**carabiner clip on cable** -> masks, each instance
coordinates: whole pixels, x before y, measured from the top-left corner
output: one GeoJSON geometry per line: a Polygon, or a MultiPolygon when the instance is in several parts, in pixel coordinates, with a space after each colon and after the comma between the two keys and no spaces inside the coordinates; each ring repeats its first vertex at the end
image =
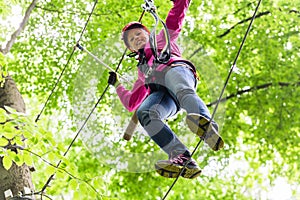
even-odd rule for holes
{"type": "Polygon", "coordinates": [[[145,4],[142,4],[143,11],[144,10],[148,12],[153,11],[155,12],[156,8],[153,1],[151,0],[144,0],[145,2],[145,4]]]}
{"type": "Polygon", "coordinates": [[[163,20],[160,19],[156,12],[156,6],[155,6],[153,1],[151,0],[144,0],[146,4],[142,4],[142,8],[146,11],[150,13],[151,13],[155,20],[155,25],[151,31],[149,39],[150,45],[152,51],[154,56],[157,63],[161,63],[165,64],[169,61],[171,56],[170,47],[170,36],[166,25],[163,20]],[[158,25],[159,21],[161,22],[164,28],[164,32],[166,43],[160,55],[158,57],[157,49],[156,32],[156,28],[158,25]]]}

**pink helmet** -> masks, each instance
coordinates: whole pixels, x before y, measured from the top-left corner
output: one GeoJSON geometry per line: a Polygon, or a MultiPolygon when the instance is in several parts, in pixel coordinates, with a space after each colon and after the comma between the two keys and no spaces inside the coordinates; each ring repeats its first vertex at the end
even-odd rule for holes
{"type": "Polygon", "coordinates": [[[141,28],[145,30],[149,35],[150,33],[150,32],[147,27],[142,24],[142,23],[135,21],[128,23],[122,30],[122,39],[123,39],[126,46],[129,47],[129,45],[127,39],[127,31],[135,28],[141,28]]]}

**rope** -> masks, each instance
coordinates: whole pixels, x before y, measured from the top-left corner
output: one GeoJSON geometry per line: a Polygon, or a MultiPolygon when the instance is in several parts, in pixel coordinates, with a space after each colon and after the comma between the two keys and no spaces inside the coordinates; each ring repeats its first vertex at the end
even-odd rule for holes
{"type": "MultiPolygon", "coordinates": [[[[68,66],[71,59],[72,58],[75,51],[75,48],[73,48],[73,49],[67,61],[67,62],[64,67],[57,80],[48,97],[45,103],[40,112],[35,120],[35,122],[37,122],[42,114],[48,103],[54,92],[64,73],[67,67],[68,66]]],[[[98,2],[98,0],[95,0],[95,2],[92,9],[84,26],[82,30],[79,38],[77,42],[78,44],[81,39],[85,31],[91,17],[98,2]]]]}
{"type": "MultiPolygon", "coordinates": [[[[37,117],[35,121],[36,122],[38,121],[44,109],[46,108],[47,104],[54,92],[54,91],[58,84],[69,63],[75,51],[75,49],[74,47],[69,58],[61,73],[54,86],[42,109],[40,113],[37,117]]],[[[95,2],[87,20],[82,30],[79,38],[77,42],[78,44],[81,39],[85,31],[89,21],[93,13],[98,2],[98,0],[95,0],[95,2]]],[[[40,192],[42,194],[49,185],[55,174],[54,172],[48,179],[40,192]]],[[[63,156],[65,156],[68,152],[76,139],[78,137],[79,133],[78,132],[67,149],[63,156]]],[[[57,169],[60,165],[62,161],[61,159],[56,166],[57,169]]],[[[90,113],[89,118],[91,114],[92,113],[90,113]]],[[[86,123],[87,119],[85,122],[86,123]]],[[[93,109],[94,111],[94,108],[93,109]]]]}
{"type": "Polygon", "coordinates": [[[155,24],[151,31],[149,38],[149,41],[151,49],[157,63],[161,63],[165,64],[170,60],[171,52],[170,41],[170,37],[168,29],[164,21],[162,20],[161,19],[156,12],[156,6],[155,6],[153,1],[151,0],[144,0],[145,2],[146,3],[142,5],[143,10],[149,12],[155,20],[155,24]],[[165,39],[166,43],[159,56],[158,57],[157,50],[156,30],[156,26],[157,27],[159,22],[161,22],[163,26],[164,36],[165,34],[165,39]]]}
{"type": "MultiPolygon", "coordinates": [[[[235,58],[227,77],[220,95],[218,99],[217,103],[213,111],[212,116],[209,122],[209,126],[210,125],[214,117],[219,105],[225,90],[227,86],[232,73],[235,67],[240,54],[250,30],[255,18],[256,14],[261,3],[261,0],[259,0],[253,15],[251,19],[250,23],[245,34],[241,44],[235,58]]],[[[172,189],[188,164],[191,161],[187,162],[186,162],[184,166],[179,173],[176,178],[173,182],[169,189],[162,199],[163,200],[165,200],[172,189]]],[[[204,140],[206,134],[206,130],[203,136],[202,136],[191,154],[191,158],[192,157],[201,144],[202,140],[204,140]]]]}
{"type": "MultiPolygon", "coordinates": [[[[81,132],[85,126],[92,114],[103,98],[108,89],[110,85],[108,83],[106,87],[100,96],[98,100],[92,109],[82,125],[69,145],[67,149],[63,155],[63,157],[65,157],[78,137],[81,132]]],[[[43,193],[49,185],[51,181],[55,175],[55,173],[53,173],[48,179],[42,189],[39,193],[43,194],[43,193]]],[[[117,72],[120,67],[121,64],[126,54],[127,50],[127,48],[126,48],[123,53],[116,69],[115,72],[117,72]]],[[[139,21],[141,21],[144,14],[144,11],[143,11],[139,19],[139,21]]],[[[57,169],[60,165],[62,161],[61,159],[56,166],[57,169]]],[[[94,11],[95,5],[94,6],[92,12],[94,11]]],[[[86,29],[86,26],[85,27],[86,29]]]]}
{"type": "Polygon", "coordinates": [[[168,29],[166,25],[156,13],[155,11],[151,10],[148,12],[150,12],[155,20],[155,25],[151,31],[149,39],[150,44],[151,48],[152,51],[156,61],[159,63],[161,63],[166,64],[170,59],[171,54],[170,49],[171,49],[170,44],[170,37],[168,29]],[[157,48],[156,31],[156,27],[157,27],[159,22],[161,22],[162,23],[165,37],[166,44],[165,45],[159,56],[157,54],[157,48]]]}

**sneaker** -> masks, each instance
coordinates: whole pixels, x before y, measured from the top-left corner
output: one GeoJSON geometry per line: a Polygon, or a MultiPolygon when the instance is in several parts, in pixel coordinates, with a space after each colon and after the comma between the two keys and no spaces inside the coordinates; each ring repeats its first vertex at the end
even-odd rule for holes
{"type": "Polygon", "coordinates": [[[159,160],[155,165],[156,170],[161,176],[169,178],[177,178],[180,172],[182,171],[181,176],[185,178],[192,179],[197,177],[201,174],[201,170],[194,160],[190,157],[185,156],[187,155],[181,154],[180,154],[176,156],[175,157],[168,160],[159,160]],[[185,166],[186,162],[188,164],[185,166]]]}
{"type": "Polygon", "coordinates": [[[215,151],[217,151],[224,147],[224,142],[221,137],[218,133],[218,125],[213,121],[209,124],[210,120],[203,116],[195,113],[191,113],[187,115],[186,122],[191,131],[198,135],[200,138],[204,139],[204,142],[208,144],[210,148],[211,148],[215,151]],[[202,138],[205,132],[206,130],[205,138],[202,138]]]}

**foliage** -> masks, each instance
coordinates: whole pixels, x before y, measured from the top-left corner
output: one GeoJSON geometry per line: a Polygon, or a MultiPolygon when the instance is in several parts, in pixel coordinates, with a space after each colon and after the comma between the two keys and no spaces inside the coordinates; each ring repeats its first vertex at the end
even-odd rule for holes
{"type": "Polygon", "coordinates": [[[14,111],[9,115],[4,109],[0,109],[1,129],[1,135],[0,146],[5,148],[1,148],[0,155],[3,156],[3,165],[5,169],[9,169],[11,166],[13,161],[20,166],[24,163],[31,166],[33,163],[32,158],[29,152],[23,152],[19,154],[15,150],[19,148],[23,149],[24,141],[24,137],[29,137],[29,141],[35,141],[39,137],[31,137],[32,128],[28,127],[24,128],[24,123],[26,122],[26,118],[21,114],[14,111]]]}
{"type": "MultiPolygon", "coordinates": [[[[51,0],[53,1],[40,1],[32,14],[29,22],[8,55],[4,58],[0,57],[1,66],[8,66],[8,72],[15,80],[20,89],[32,115],[37,114],[44,104],[54,86],[58,83],[38,124],[34,124],[32,118],[18,115],[7,115],[1,111],[1,120],[14,119],[9,123],[2,125],[1,135],[14,140],[15,144],[24,145],[20,135],[25,134],[27,151],[19,154],[0,148],[7,169],[13,159],[18,164],[24,163],[34,164],[37,171],[33,173],[36,188],[40,190],[51,174],[56,171],[56,178],[46,192],[59,200],[59,195],[68,195],[78,199],[114,199],[159,199],[165,194],[173,180],[160,178],[153,170],[153,163],[158,159],[167,158],[139,127],[131,141],[126,142],[121,138],[131,115],[122,107],[113,88],[107,86],[107,70],[86,54],[74,48],[77,41],[83,46],[113,68],[117,67],[124,50],[120,35],[123,25],[130,21],[137,21],[141,14],[140,1],[99,1],[84,31],[94,1],[51,0]],[[66,156],[61,156],[81,128],[83,128],[74,144],[66,156]],[[104,95],[85,125],[84,122],[103,93],[104,95]],[[64,160],[59,169],[54,167],[60,159],[64,160]],[[17,131],[11,131],[16,124],[22,128],[17,131]],[[47,160],[51,165],[44,162],[41,158],[47,160]],[[33,156],[33,152],[40,156],[33,156]]],[[[273,0],[263,1],[224,94],[215,117],[221,128],[221,133],[226,143],[225,149],[219,152],[212,152],[205,144],[199,148],[194,157],[203,169],[203,176],[194,180],[180,179],[169,195],[169,199],[255,199],[272,198],[271,193],[276,180],[283,177],[291,187],[293,199],[299,197],[300,164],[299,160],[300,124],[299,103],[300,95],[299,66],[300,62],[299,15],[300,1],[273,0]]],[[[200,79],[197,91],[213,112],[215,104],[249,23],[257,2],[244,0],[224,1],[217,0],[209,1],[193,0],[179,41],[184,51],[184,56],[192,61],[197,67],[200,79]]],[[[181,112],[167,123],[192,150],[196,145],[199,139],[190,133],[184,123],[185,113],[181,112]]],[[[126,56],[118,71],[133,82],[136,76],[134,59],[126,56]]],[[[155,2],[161,19],[165,17],[172,2],[155,2]]],[[[9,26],[2,29],[0,42],[5,42],[8,35],[13,32],[13,27],[9,26]]],[[[9,18],[11,5],[0,0],[0,5],[6,5],[8,9],[0,11],[1,18],[9,18]]],[[[153,19],[146,13],[142,22],[151,28],[153,19]]],[[[23,9],[23,14],[31,1],[14,1],[23,9]]],[[[6,146],[7,140],[1,137],[0,146],[6,146]]]]}
{"type": "MultiPolygon", "coordinates": [[[[58,159],[62,159],[62,155],[65,150],[65,146],[54,138],[51,132],[47,131],[41,127],[37,126],[31,119],[31,118],[8,107],[4,108],[9,111],[9,115],[5,110],[1,108],[0,111],[1,126],[0,127],[1,138],[0,147],[0,155],[3,156],[4,166],[7,170],[10,168],[13,162],[20,166],[24,164],[24,163],[30,166],[36,165],[40,161],[45,160],[50,166],[43,173],[46,175],[51,175],[55,170],[55,163],[58,162],[58,159]]],[[[64,166],[67,166],[66,162],[64,166]]]]}

